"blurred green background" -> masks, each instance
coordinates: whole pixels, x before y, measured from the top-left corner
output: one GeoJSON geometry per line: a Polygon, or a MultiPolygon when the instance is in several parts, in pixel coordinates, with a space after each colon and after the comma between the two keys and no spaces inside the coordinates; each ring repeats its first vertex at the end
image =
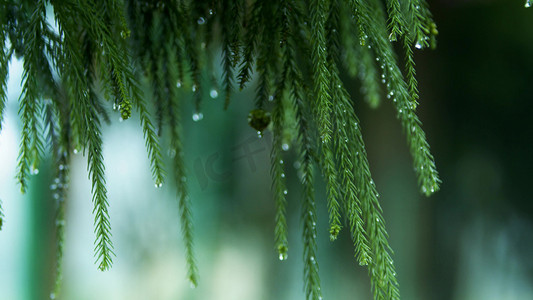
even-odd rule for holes
{"type": "MultiPolygon", "coordinates": [[[[391,105],[385,102],[376,110],[369,109],[359,95],[356,83],[351,90],[361,122],[374,178],[379,190],[395,259],[403,299],[465,300],[470,299],[533,299],[533,203],[531,193],[533,166],[533,9],[524,9],[524,0],[429,1],[439,29],[437,50],[416,51],[417,73],[420,84],[421,102],[419,110],[443,182],[441,191],[428,199],[419,194],[406,142],[391,105]]],[[[285,152],[289,187],[289,260],[280,263],[273,244],[274,206],[270,191],[269,134],[260,140],[245,120],[253,104],[253,93],[248,89],[236,95],[228,111],[222,112],[222,99],[206,96],[203,103],[204,120],[194,123],[190,117],[184,118],[185,150],[196,235],[196,249],[200,270],[200,286],[192,290],[185,279],[185,265],[175,192],[170,183],[156,190],[152,182],[138,119],[115,124],[105,129],[105,154],[113,238],[117,256],[111,271],[99,272],[94,264],[92,203],[85,159],[79,154],[73,158],[67,217],[62,299],[214,299],[219,300],[304,299],[299,211],[300,194],[292,150],[285,152]]],[[[54,246],[54,203],[48,191],[53,179],[45,164],[32,180],[30,192],[22,196],[14,178],[20,134],[17,98],[20,93],[21,62],[13,61],[10,68],[9,101],[0,138],[0,195],[6,217],[0,236],[0,300],[47,299],[53,282],[54,246]]],[[[355,262],[351,241],[345,230],[334,244],[328,241],[324,186],[317,179],[318,223],[318,258],[324,299],[371,299],[369,280],[365,270],[355,262]]],[[[191,100],[184,114],[192,115],[191,100]]]]}

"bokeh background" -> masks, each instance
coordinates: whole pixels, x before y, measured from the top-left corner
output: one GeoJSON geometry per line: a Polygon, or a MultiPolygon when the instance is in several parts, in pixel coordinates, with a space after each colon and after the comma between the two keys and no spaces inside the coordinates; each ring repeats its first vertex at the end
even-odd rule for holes
{"type": "MultiPolygon", "coordinates": [[[[359,95],[356,83],[350,90],[356,102],[374,178],[380,194],[395,259],[403,299],[471,300],[484,299],[533,299],[533,201],[531,190],[533,178],[533,9],[525,9],[523,0],[429,1],[439,29],[437,50],[416,51],[416,58],[421,97],[419,112],[443,181],[441,191],[429,199],[419,194],[406,142],[391,105],[385,102],[376,110],[369,109],[359,95]]],[[[113,238],[116,255],[111,271],[99,272],[94,264],[92,203],[85,158],[77,154],[72,162],[65,245],[62,299],[188,299],[239,300],[272,299],[304,299],[299,211],[300,194],[292,149],[286,152],[289,204],[290,252],[288,261],[278,261],[273,241],[274,215],[269,169],[270,135],[260,139],[246,123],[246,117],[253,104],[251,90],[246,90],[236,95],[228,111],[222,112],[222,99],[205,94],[202,122],[192,122],[192,105],[185,108],[185,153],[196,234],[196,249],[200,270],[200,285],[192,290],[185,279],[185,264],[174,188],[169,183],[157,190],[153,185],[138,119],[114,124],[104,130],[106,164],[113,238]]],[[[46,162],[32,179],[30,191],[22,196],[14,178],[21,126],[17,116],[21,69],[21,61],[12,61],[10,68],[9,99],[0,139],[0,198],[3,202],[5,223],[0,235],[0,300],[47,299],[53,282],[54,246],[54,202],[48,190],[53,178],[46,162]]],[[[353,247],[346,230],[334,244],[328,240],[324,187],[318,180],[316,185],[319,210],[318,258],[324,299],[371,299],[369,278],[353,257],[353,247]]]]}

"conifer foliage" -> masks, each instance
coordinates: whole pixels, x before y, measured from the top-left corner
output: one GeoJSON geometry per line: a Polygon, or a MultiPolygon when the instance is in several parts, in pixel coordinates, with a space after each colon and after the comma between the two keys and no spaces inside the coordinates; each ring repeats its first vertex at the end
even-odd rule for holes
{"type": "MultiPolygon", "coordinates": [[[[283,153],[290,143],[298,155],[299,174],[304,193],[301,197],[301,222],[303,229],[304,288],[307,299],[322,299],[317,258],[317,206],[325,205],[329,213],[329,237],[333,242],[345,226],[353,239],[356,260],[362,265],[367,266],[375,299],[400,299],[400,294],[384,219],[366,155],[362,132],[355,108],[357,101],[363,97],[372,107],[378,106],[383,92],[396,110],[398,119],[405,132],[422,194],[430,195],[439,189],[439,180],[434,161],[416,112],[419,98],[412,50],[435,46],[436,27],[425,0],[272,0],[137,1],[131,0],[7,0],[0,3],[0,131],[7,93],[8,62],[14,56],[23,60],[22,94],[19,99],[22,130],[17,179],[23,192],[27,190],[29,174],[37,172],[46,146],[50,149],[57,168],[52,192],[57,202],[57,281],[54,293],[59,292],[65,202],[71,153],[82,152],[88,160],[88,173],[92,183],[96,262],[102,271],[110,268],[114,257],[106,188],[102,138],[102,122],[110,123],[110,112],[125,121],[134,113],[138,113],[156,188],[162,186],[167,170],[174,174],[172,183],[176,188],[190,282],[197,285],[197,270],[193,247],[193,230],[182,143],[186,134],[181,130],[182,100],[178,88],[190,87],[194,95],[195,121],[202,120],[201,105],[206,80],[217,86],[213,73],[214,49],[221,49],[221,83],[225,99],[220,108],[231,109],[231,97],[236,88],[244,89],[257,77],[255,107],[249,117],[250,124],[259,131],[272,130],[271,169],[275,214],[275,240],[280,260],[287,260],[289,248],[286,209],[287,202],[283,153]],[[317,202],[314,190],[314,169],[320,169],[326,185],[326,200],[317,202]],[[160,138],[168,134],[171,169],[163,170],[160,138]],[[359,81],[363,95],[350,95],[345,86],[352,83],[343,81],[343,71],[359,81]],[[288,142],[283,133],[294,128],[296,136],[288,142]],[[399,60],[394,50],[396,42],[403,58],[399,60]]],[[[0,229],[3,215],[0,206],[0,229]]]]}

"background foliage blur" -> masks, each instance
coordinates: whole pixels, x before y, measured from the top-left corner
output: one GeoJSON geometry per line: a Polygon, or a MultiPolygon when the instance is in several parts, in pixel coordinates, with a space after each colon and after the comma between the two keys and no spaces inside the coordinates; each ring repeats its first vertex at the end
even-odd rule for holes
{"type": "MultiPolygon", "coordinates": [[[[429,1],[439,30],[437,51],[416,52],[417,69],[421,95],[419,111],[443,181],[442,190],[428,200],[419,194],[406,143],[391,106],[385,102],[376,110],[369,109],[358,94],[359,86],[352,86],[351,90],[362,125],[373,174],[380,193],[395,258],[403,299],[533,299],[533,200],[531,195],[533,139],[533,10],[523,8],[523,0],[441,0],[429,1]]],[[[188,168],[200,272],[200,286],[190,290],[185,279],[185,262],[181,240],[175,190],[170,186],[154,189],[138,121],[116,122],[105,130],[105,154],[113,238],[117,255],[113,269],[100,273],[93,263],[93,224],[90,184],[87,178],[85,159],[79,154],[73,160],[67,215],[63,299],[304,299],[299,212],[300,191],[295,168],[289,168],[289,259],[283,263],[277,260],[273,239],[274,213],[270,190],[269,136],[259,139],[246,122],[246,117],[253,104],[251,91],[246,90],[236,95],[228,111],[223,112],[221,100],[206,95],[203,108],[204,119],[197,123],[185,117],[185,155],[188,168]]],[[[46,299],[53,283],[54,237],[54,202],[48,190],[53,180],[45,164],[32,179],[30,192],[22,197],[14,179],[20,132],[17,115],[21,62],[13,61],[10,69],[9,100],[0,141],[0,195],[6,217],[0,236],[0,299],[46,299]]],[[[346,230],[334,244],[328,238],[324,188],[317,180],[319,211],[318,259],[325,299],[371,299],[369,278],[353,257],[353,248],[346,230]]],[[[288,167],[295,161],[290,150],[286,154],[288,167]]],[[[184,91],[183,96],[190,100],[191,94],[184,91]]]]}

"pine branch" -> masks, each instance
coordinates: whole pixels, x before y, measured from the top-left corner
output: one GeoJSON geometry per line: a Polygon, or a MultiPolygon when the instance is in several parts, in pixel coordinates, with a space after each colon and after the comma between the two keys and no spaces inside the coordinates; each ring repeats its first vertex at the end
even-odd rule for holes
{"type": "Polygon", "coordinates": [[[403,29],[405,23],[403,14],[402,14],[399,0],[388,0],[386,1],[389,18],[388,28],[390,32],[389,39],[391,41],[397,41],[397,36],[401,36],[405,34],[403,29]]]}
{"type": "Polygon", "coordinates": [[[251,5],[250,11],[244,27],[245,32],[243,38],[243,57],[238,77],[239,82],[239,86],[241,90],[245,87],[246,83],[250,81],[252,76],[254,61],[254,55],[259,43],[259,37],[262,36],[264,27],[260,25],[267,25],[261,22],[266,18],[263,17],[263,6],[264,2],[255,0],[251,5]]]}
{"type": "Polygon", "coordinates": [[[406,133],[411,155],[413,156],[414,164],[421,190],[424,194],[429,195],[438,190],[440,181],[435,165],[433,157],[429,150],[429,146],[426,139],[425,134],[421,128],[421,123],[415,113],[416,104],[414,105],[410,96],[407,85],[397,64],[392,47],[385,37],[386,35],[386,30],[383,25],[383,14],[380,8],[375,6],[370,7],[361,3],[361,0],[351,0],[352,9],[360,19],[366,31],[370,33],[371,44],[376,55],[382,64],[382,77],[388,92],[392,99],[404,131],[406,133]],[[368,16],[377,16],[372,19],[368,16]]]}
{"type": "MultiPolygon", "coordinates": [[[[292,104],[295,108],[298,131],[299,149],[301,165],[300,169],[302,173],[301,181],[304,188],[304,193],[302,201],[302,205],[301,218],[303,225],[304,259],[304,281],[306,298],[316,300],[322,299],[321,285],[320,283],[318,261],[316,257],[317,247],[316,236],[317,238],[317,230],[316,226],[317,222],[315,201],[314,197],[313,174],[313,143],[311,135],[311,129],[306,118],[306,104],[303,99],[305,99],[302,89],[302,77],[295,63],[293,53],[287,55],[290,66],[291,75],[289,76],[292,80],[290,89],[292,93],[290,97],[292,104]]],[[[292,49],[292,47],[287,47],[287,49],[292,49]]]]}
{"type": "Polygon", "coordinates": [[[95,111],[90,111],[91,122],[88,134],[87,160],[88,158],[88,170],[92,183],[91,191],[93,194],[93,201],[94,205],[93,214],[95,214],[95,232],[97,237],[95,243],[96,261],[98,264],[98,268],[102,271],[108,270],[111,266],[112,262],[112,256],[114,256],[113,247],[111,240],[111,229],[108,210],[109,204],[107,200],[107,190],[105,186],[105,169],[103,161],[102,141],[100,127],[100,121],[95,111]]]}
{"type": "Polygon", "coordinates": [[[10,53],[8,53],[8,49],[5,48],[7,37],[7,22],[6,9],[5,4],[0,4],[0,133],[2,129],[4,111],[7,100],[7,82],[9,69],[10,53]]]}
{"type": "Polygon", "coordinates": [[[225,97],[224,110],[228,107],[230,102],[230,98],[233,88],[234,72],[233,74],[234,68],[238,61],[240,56],[239,41],[242,29],[241,26],[242,11],[244,7],[244,3],[243,0],[222,0],[221,3],[222,6],[221,11],[221,24],[223,33],[222,44],[223,70],[224,82],[225,97]]]}
{"type": "Polygon", "coordinates": [[[23,75],[22,74],[23,84],[22,95],[20,99],[20,103],[19,114],[23,124],[20,151],[18,162],[17,178],[21,186],[21,191],[25,192],[27,188],[27,180],[29,173],[38,174],[38,167],[42,150],[42,143],[40,135],[40,129],[39,120],[40,110],[39,93],[37,83],[42,64],[47,63],[43,57],[44,43],[42,35],[43,27],[46,27],[45,14],[45,2],[40,0],[31,12],[31,18],[25,33],[24,38],[26,42],[24,52],[23,75]]]}
{"type": "MultiPolygon", "coordinates": [[[[271,160],[271,166],[272,186],[276,209],[275,226],[275,241],[280,260],[286,260],[288,248],[288,231],[286,217],[286,208],[287,204],[286,197],[287,191],[285,183],[284,163],[281,156],[282,142],[282,131],[285,125],[283,115],[284,110],[282,98],[284,94],[287,75],[280,77],[283,79],[277,84],[278,88],[274,97],[274,106],[272,114],[273,132],[273,142],[270,156],[271,160]]],[[[284,71],[286,75],[287,70],[284,71]]]]}
{"type": "Polygon", "coordinates": [[[60,35],[64,37],[64,56],[61,65],[61,74],[66,80],[68,88],[69,107],[75,151],[82,145],[87,151],[88,170],[91,181],[94,208],[93,213],[95,217],[95,254],[99,269],[103,271],[110,268],[114,254],[111,239],[111,230],[108,211],[107,190],[105,186],[105,178],[104,174],[105,168],[103,161],[102,142],[99,117],[94,105],[94,94],[90,92],[90,85],[87,78],[88,70],[82,58],[81,46],[76,38],[78,27],[73,25],[72,12],[87,7],[78,7],[73,3],[57,3],[53,1],[54,8],[57,13],[56,17],[59,27],[60,35]]]}
{"type": "Polygon", "coordinates": [[[330,76],[327,65],[327,50],[325,34],[325,27],[327,12],[327,5],[326,1],[312,0],[309,5],[311,28],[310,42],[311,46],[311,52],[314,70],[313,78],[314,82],[314,90],[317,98],[316,102],[319,132],[321,141],[327,146],[331,140],[332,126],[330,121],[331,111],[333,105],[329,88],[329,84],[330,76]]]}
{"type": "Polygon", "coordinates": [[[409,0],[408,12],[410,16],[410,20],[412,23],[412,29],[411,29],[414,33],[414,39],[416,42],[415,47],[418,49],[422,49],[427,47],[436,48],[436,36],[438,32],[427,2],[424,0],[409,0]]]}
{"type": "Polygon", "coordinates": [[[170,93],[168,98],[167,113],[172,125],[170,130],[171,134],[170,148],[172,155],[172,164],[178,196],[178,204],[180,212],[180,218],[186,253],[188,279],[193,287],[197,286],[198,282],[198,273],[193,246],[193,229],[189,198],[186,181],[186,173],[183,161],[183,150],[181,133],[182,131],[180,124],[181,124],[179,116],[180,112],[180,107],[177,88],[173,83],[177,76],[176,71],[176,61],[171,49],[166,49],[168,57],[169,69],[168,67],[167,87],[170,93]]]}

